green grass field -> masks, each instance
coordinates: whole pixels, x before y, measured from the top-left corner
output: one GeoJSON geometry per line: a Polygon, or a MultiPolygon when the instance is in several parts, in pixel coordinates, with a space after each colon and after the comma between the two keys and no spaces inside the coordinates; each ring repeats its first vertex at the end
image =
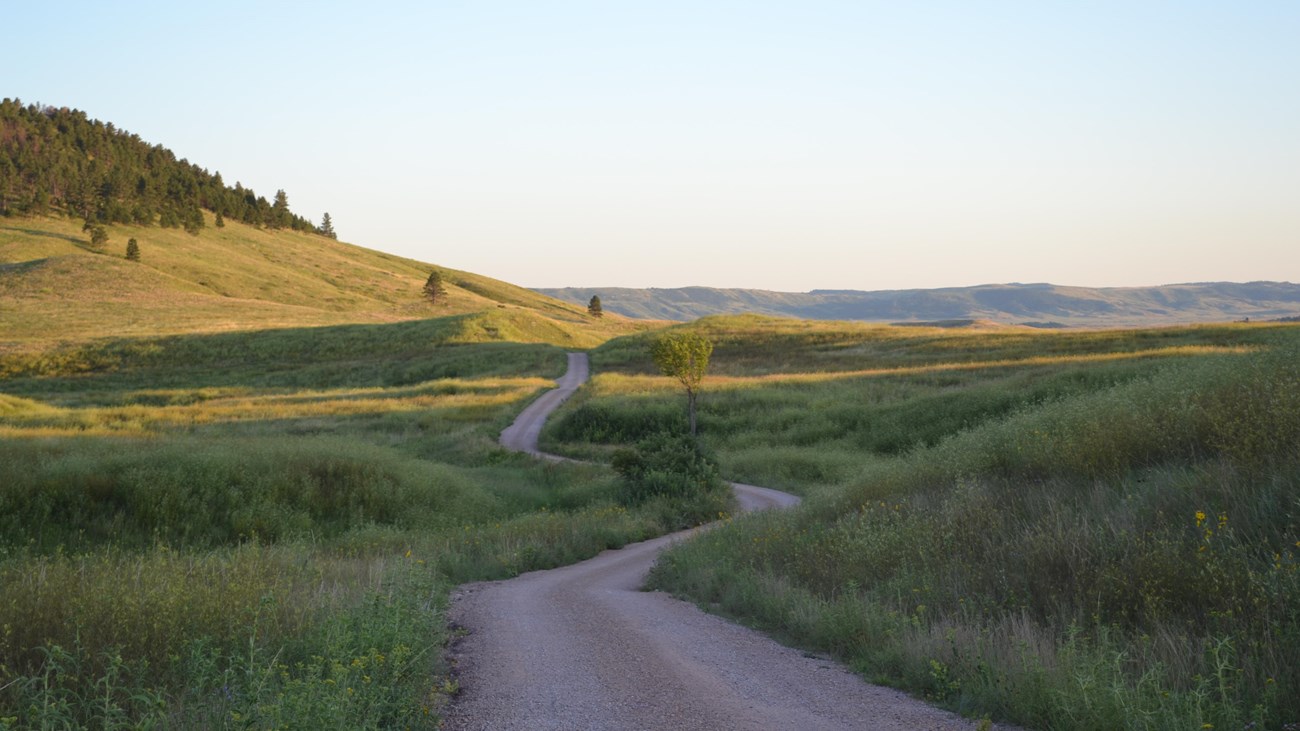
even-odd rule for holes
{"type": "MultiPolygon", "coordinates": [[[[660,324],[604,318],[486,277],[446,270],[447,301],[434,306],[419,297],[430,266],[304,234],[211,224],[200,233],[116,226],[98,251],[68,219],[0,219],[0,728],[437,728],[439,707],[457,689],[441,654],[450,632],[441,613],[452,585],[566,563],[707,517],[692,499],[618,501],[623,487],[608,468],[538,462],[499,449],[497,433],[564,368],[565,349],[591,348],[595,379],[546,427],[544,448],[603,460],[660,432],[685,430],[684,398],[674,382],[656,374],[647,347],[660,324]],[[127,237],[140,240],[141,263],[121,258],[127,237]]],[[[1012,327],[926,328],[719,316],[687,325],[718,343],[700,404],[701,437],[727,477],[804,494],[798,510],[737,518],[667,552],[651,583],[845,662],[866,676],[963,711],[1046,729],[1285,728],[1300,716],[1300,328],[1280,323],[1052,333],[1012,327]]]]}
{"type": "MultiPolygon", "coordinates": [[[[669,552],[652,575],[652,584],[746,621],[804,647],[838,656],[872,680],[893,684],[972,715],[1012,720],[1037,729],[1276,728],[1300,721],[1300,572],[1300,330],[1293,326],[1206,326],[1134,331],[1036,333],[1010,328],[953,331],[745,318],[709,318],[692,325],[719,343],[700,403],[700,432],[730,478],[805,494],[804,506],[786,513],[743,517],[669,552]]],[[[684,429],[684,397],[670,380],[654,375],[640,335],[611,341],[594,352],[597,374],[591,387],[568,404],[543,436],[550,449],[599,456],[659,429],[684,429]]]]}
{"type": "Polygon", "coordinates": [[[441,656],[450,632],[441,612],[452,585],[576,561],[609,547],[659,534],[692,517],[666,500],[629,510],[618,502],[615,476],[605,468],[544,464],[500,450],[495,437],[524,405],[564,371],[566,349],[644,327],[611,317],[596,321],[579,310],[486,278],[449,271],[447,304],[432,306],[418,296],[429,267],[304,234],[262,231],[232,224],[193,237],[182,232],[113,227],[110,243],[140,238],[142,264],[88,249],[72,223],[58,219],[0,220],[0,414],[0,728],[436,727],[439,707],[456,687],[441,656]]]}
{"type": "MultiPolygon", "coordinates": [[[[628,511],[614,501],[614,478],[604,469],[536,463],[497,448],[495,434],[563,368],[564,352],[553,346],[464,345],[428,347],[419,362],[434,373],[372,369],[374,361],[402,363],[401,339],[391,353],[368,348],[360,362],[294,358],[208,363],[187,376],[146,357],[103,373],[6,380],[12,391],[0,397],[0,674],[0,718],[21,728],[72,723],[88,727],[276,725],[283,720],[335,728],[433,726],[439,701],[451,691],[439,658],[448,633],[439,612],[451,585],[565,563],[665,530],[661,510],[628,511]]],[[[327,327],[318,337],[349,331],[327,327]]]]}

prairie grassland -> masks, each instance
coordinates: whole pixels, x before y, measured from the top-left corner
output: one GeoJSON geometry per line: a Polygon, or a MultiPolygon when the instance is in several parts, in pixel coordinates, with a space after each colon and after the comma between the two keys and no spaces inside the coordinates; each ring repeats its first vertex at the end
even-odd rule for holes
{"type": "MultiPolygon", "coordinates": [[[[802,492],[806,503],[792,512],[739,518],[665,554],[651,583],[752,623],[805,647],[839,656],[872,680],[894,684],[967,713],[1053,729],[1282,728],[1300,718],[1300,512],[1300,328],[1279,326],[1224,326],[1076,333],[938,332],[818,323],[801,338],[798,324],[747,318],[701,323],[717,335],[716,370],[700,398],[700,432],[731,478],[802,492]]],[[[636,336],[599,348],[594,362],[605,364],[589,394],[579,394],[545,436],[553,448],[591,454],[684,423],[682,395],[667,381],[649,376],[636,336]]]]}
{"type": "Polygon", "coordinates": [[[456,688],[441,655],[449,632],[440,613],[451,585],[567,563],[693,520],[688,508],[664,501],[630,510],[617,503],[613,473],[593,466],[541,464],[498,448],[495,436],[525,404],[564,369],[564,349],[545,343],[464,342],[462,322],[473,314],[441,320],[35,343],[0,358],[0,409],[0,728],[271,728],[435,728],[439,706],[456,688]]]}
{"type": "MultiPolygon", "coordinates": [[[[1156,328],[1140,330],[1072,330],[1044,331],[1026,327],[998,326],[962,328],[900,327],[868,323],[805,321],[749,315],[708,317],[679,327],[699,331],[715,342],[716,350],[709,372],[715,376],[756,376],[775,373],[815,373],[910,366],[1126,352],[1188,346],[1236,346],[1267,342],[1274,333],[1288,330],[1285,324],[1231,324],[1156,328]]],[[[613,339],[593,351],[592,362],[597,372],[656,374],[646,346],[655,333],[641,333],[613,339]]]]}

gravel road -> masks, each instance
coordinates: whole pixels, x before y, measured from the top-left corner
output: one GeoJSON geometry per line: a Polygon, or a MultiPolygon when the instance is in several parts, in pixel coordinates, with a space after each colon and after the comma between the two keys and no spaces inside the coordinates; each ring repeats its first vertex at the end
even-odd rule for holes
{"type": "MultiPolygon", "coordinates": [[[[661,593],[639,590],[660,550],[695,533],[687,531],[609,551],[576,565],[526,574],[511,580],[464,585],[454,595],[450,618],[467,631],[453,651],[462,693],[447,711],[447,728],[469,730],[607,730],[848,729],[974,729],[972,723],[890,689],[869,685],[836,663],[787,648],[757,632],[723,620],[661,593]]],[[[537,455],[536,436],[546,416],[587,378],[586,354],[570,354],[570,370],[557,389],[538,399],[502,437],[503,445],[537,455]]],[[[735,485],[742,510],[756,510],[795,505],[797,497],[761,487],[735,485]]]]}
{"type": "Polygon", "coordinates": [[[586,353],[569,353],[567,372],[556,383],[556,388],[545,393],[521,412],[514,422],[501,433],[499,441],[505,448],[543,458],[558,461],[564,458],[539,452],[538,437],[547,417],[575,392],[589,378],[589,361],[586,353]]]}

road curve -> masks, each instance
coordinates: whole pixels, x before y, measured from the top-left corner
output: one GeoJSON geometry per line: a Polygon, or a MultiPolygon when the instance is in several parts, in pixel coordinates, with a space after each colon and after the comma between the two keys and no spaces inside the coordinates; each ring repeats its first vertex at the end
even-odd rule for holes
{"type": "Polygon", "coordinates": [[[559,462],[565,458],[540,452],[537,445],[540,432],[548,416],[571,396],[589,378],[589,361],[586,353],[572,352],[568,354],[568,364],[566,374],[555,382],[557,387],[545,393],[521,412],[514,422],[501,433],[499,441],[502,446],[508,449],[559,462]]]}
{"type": "MultiPolygon", "coordinates": [[[[759,633],[705,613],[693,605],[657,592],[640,591],[647,573],[661,549],[696,532],[686,531],[604,552],[588,561],[557,569],[529,573],[510,580],[464,585],[454,595],[450,619],[467,631],[452,653],[463,692],[447,711],[447,728],[467,731],[680,729],[684,730],[831,729],[971,729],[974,724],[890,689],[869,685],[836,663],[787,648],[759,633]]],[[[587,377],[585,354],[570,354],[570,370],[561,387],[537,400],[501,438],[505,446],[545,457],[537,451],[536,436],[545,417],[587,377]]],[[[755,486],[735,485],[742,511],[789,506],[799,502],[795,496],[755,486]]]]}

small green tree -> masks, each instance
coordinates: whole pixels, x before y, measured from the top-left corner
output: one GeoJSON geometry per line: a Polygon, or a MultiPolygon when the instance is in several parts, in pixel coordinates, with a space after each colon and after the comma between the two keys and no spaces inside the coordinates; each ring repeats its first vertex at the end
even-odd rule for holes
{"type": "Polygon", "coordinates": [[[187,233],[197,236],[205,224],[202,212],[199,207],[195,206],[183,213],[182,224],[184,229],[187,233]]]}
{"type": "Polygon", "coordinates": [[[90,241],[91,245],[98,248],[107,244],[109,238],[106,228],[100,225],[92,225],[90,228],[90,241]]]}
{"type": "Polygon", "coordinates": [[[434,269],[429,276],[423,288],[424,293],[431,303],[436,304],[440,301],[445,294],[445,289],[443,285],[442,274],[438,271],[434,269]]]}
{"type": "Polygon", "coordinates": [[[224,228],[225,222],[223,215],[221,211],[217,211],[215,214],[215,226],[218,228],[224,228]]]}
{"type": "Polygon", "coordinates": [[[593,295],[590,300],[587,308],[589,315],[598,318],[603,317],[603,311],[600,299],[598,295],[593,295]]]}
{"type": "Polygon", "coordinates": [[[317,230],[318,233],[332,239],[337,239],[337,236],[333,226],[331,217],[329,213],[325,212],[323,215],[321,223],[317,230]]]}
{"type": "Polygon", "coordinates": [[[136,262],[140,262],[140,250],[136,238],[130,238],[127,243],[126,248],[125,258],[130,261],[136,262]]]}
{"type": "Polygon", "coordinates": [[[685,388],[688,396],[688,412],[691,436],[697,435],[696,401],[701,383],[708,366],[709,360],[714,347],[711,341],[699,334],[690,332],[679,332],[662,335],[651,345],[651,354],[655,363],[663,374],[677,379],[685,388]]]}

